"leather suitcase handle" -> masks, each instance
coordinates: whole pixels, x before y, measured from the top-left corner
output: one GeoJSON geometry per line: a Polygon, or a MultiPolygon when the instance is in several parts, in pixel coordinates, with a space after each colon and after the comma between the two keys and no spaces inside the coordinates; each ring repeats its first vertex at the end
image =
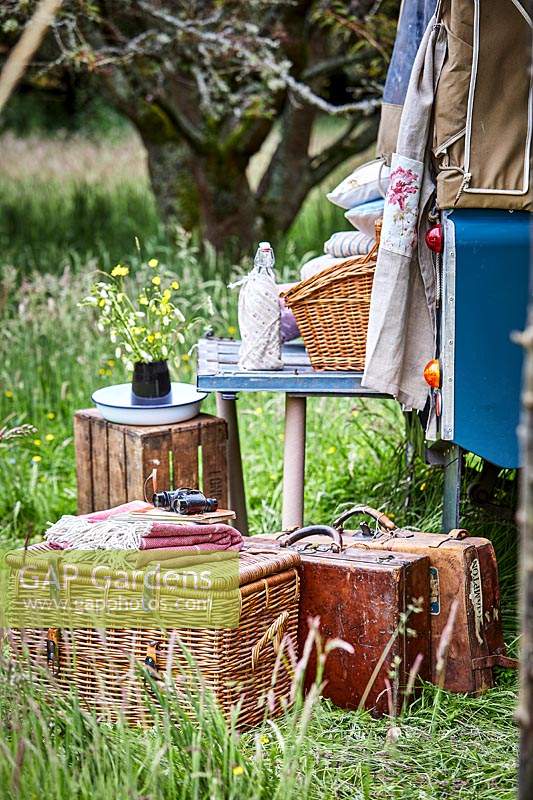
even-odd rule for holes
{"type": "Polygon", "coordinates": [[[324,525],[310,525],[282,535],[278,539],[280,547],[287,547],[301,540],[314,535],[322,535],[330,537],[333,543],[332,548],[332,552],[342,552],[343,546],[343,542],[341,533],[333,527],[324,525]]]}
{"type": "Polygon", "coordinates": [[[382,529],[387,532],[394,532],[398,527],[382,512],[380,512],[370,506],[360,505],[359,506],[355,506],[341,514],[333,523],[334,528],[342,530],[345,522],[353,516],[369,516],[375,520],[382,529]]]}

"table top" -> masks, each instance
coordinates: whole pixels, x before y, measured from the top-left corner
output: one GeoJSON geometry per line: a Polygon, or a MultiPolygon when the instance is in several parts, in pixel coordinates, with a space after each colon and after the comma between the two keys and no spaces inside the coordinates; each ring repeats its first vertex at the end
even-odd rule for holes
{"type": "Polygon", "coordinates": [[[200,339],[198,345],[198,370],[197,383],[198,389],[205,391],[215,391],[230,395],[243,391],[278,391],[290,394],[310,395],[338,395],[383,398],[388,396],[361,387],[362,372],[340,371],[315,371],[310,364],[304,345],[300,343],[290,343],[283,345],[282,351],[283,369],[276,370],[238,371],[239,340],[209,337],[200,339]]]}

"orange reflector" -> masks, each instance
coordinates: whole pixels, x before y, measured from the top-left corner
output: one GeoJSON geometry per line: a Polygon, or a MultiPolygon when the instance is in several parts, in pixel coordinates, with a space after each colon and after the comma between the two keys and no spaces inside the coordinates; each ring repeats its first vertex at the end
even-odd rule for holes
{"type": "Polygon", "coordinates": [[[431,359],[426,365],[424,369],[423,374],[425,380],[430,387],[436,389],[440,387],[441,382],[440,363],[438,359],[431,359]]]}

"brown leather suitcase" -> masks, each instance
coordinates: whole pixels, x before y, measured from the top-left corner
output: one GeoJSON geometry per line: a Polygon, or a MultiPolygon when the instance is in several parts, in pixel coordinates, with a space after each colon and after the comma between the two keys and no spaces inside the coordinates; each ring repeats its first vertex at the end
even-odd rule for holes
{"type": "Polygon", "coordinates": [[[392,551],[398,554],[411,553],[428,557],[430,573],[430,611],[432,680],[438,682],[437,654],[442,633],[451,611],[453,601],[456,597],[459,602],[448,652],[443,686],[450,691],[478,693],[494,685],[493,666],[516,667],[517,661],[506,657],[500,613],[500,597],[497,562],[492,543],[487,538],[469,536],[464,529],[453,531],[449,534],[429,533],[398,528],[386,515],[366,506],[357,506],[342,514],[333,524],[333,528],[341,532],[346,546],[360,549],[392,551]],[[364,521],[358,531],[345,530],[346,523],[354,516],[369,516],[376,522],[374,530],[364,521]]]}
{"type": "MultiPolygon", "coordinates": [[[[323,695],[341,707],[354,709],[363,706],[376,715],[400,710],[410,671],[419,653],[422,657],[417,673],[428,681],[430,676],[429,633],[429,563],[426,557],[382,551],[375,552],[343,547],[340,535],[333,531],[334,540],[324,537],[323,543],[301,542],[302,534],[298,531],[285,538],[283,544],[299,551],[302,558],[298,641],[301,654],[309,633],[309,619],[319,617],[319,633],[323,644],[332,639],[342,639],[353,648],[353,653],[340,648],[330,651],[325,664],[323,695]],[[418,614],[410,610],[412,603],[418,604],[418,614]],[[386,681],[390,683],[392,690],[388,693],[386,681]]],[[[246,547],[262,550],[266,547],[281,547],[275,536],[253,536],[246,543],[246,547]]],[[[312,684],[317,673],[317,651],[314,647],[306,671],[306,690],[312,684]]],[[[329,529],[318,526],[317,531],[329,529]]]]}

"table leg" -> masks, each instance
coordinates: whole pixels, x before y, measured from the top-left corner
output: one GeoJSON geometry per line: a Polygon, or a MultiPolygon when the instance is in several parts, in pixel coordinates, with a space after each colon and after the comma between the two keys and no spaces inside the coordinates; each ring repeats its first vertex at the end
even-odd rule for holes
{"type": "Polygon", "coordinates": [[[283,486],[282,523],[283,530],[303,525],[304,495],[305,453],[306,425],[306,397],[286,395],[283,486]]]}
{"type": "Polygon", "coordinates": [[[461,485],[462,465],[463,455],[462,450],[458,445],[450,444],[445,453],[444,470],[444,487],[442,529],[446,534],[453,529],[460,527],[460,513],[461,485]]]}
{"type": "Polygon", "coordinates": [[[216,393],[217,414],[226,420],[228,428],[228,446],[227,450],[228,460],[228,475],[230,507],[236,514],[236,527],[244,536],[248,535],[248,523],[241,453],[236,402],[236,395],[216,393]]]}

